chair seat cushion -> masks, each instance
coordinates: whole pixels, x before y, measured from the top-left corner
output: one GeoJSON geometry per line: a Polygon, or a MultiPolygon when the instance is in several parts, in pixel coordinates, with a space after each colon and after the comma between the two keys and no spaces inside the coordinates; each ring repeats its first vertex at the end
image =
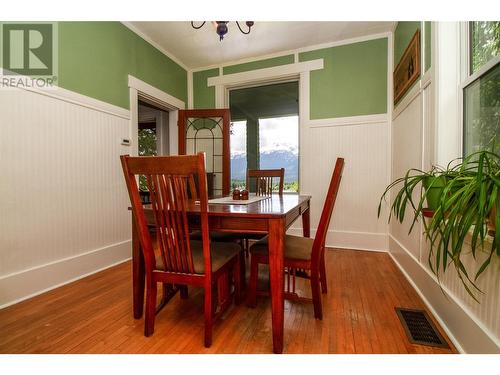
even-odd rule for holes
{"type": "MultiPolygon", "coordinates": [[[[310,260],[312,252],[312,247],[314,240],[310,238],[286,235],[285,240],[285,253],[284,255],[286,259],[305,260],[310,260]]],[[[268,236],[267,236],[253,244],[250,248],[250,253],[254,254],[267,255],[268,253],[268,236]]]]}
{"type": "MultiPolygon", "coordinates": [[[[215,272],[221,268],[234,257],[238,255],[242,248],[238,244],[229,242],[211,242],[211,250],[212,272],[215,272]]],[[[191,247],[193,258],[194,270],[196,274],[205,274],[205,269],[203,251],[203,245],[202,241],[191,241],[191,247]]],[[[159,248],[155,246],[156,269],[161,270],[165,270],[161,255],[159,248]]]]}
{"type": "MultiPolygon", "coordinates": [[[[210,233],[210,237],[212,241],[221,242],[233,242],[241,239],[242,237],[241,233],[221,232],[211,231],[210,233]]],[[[193,231],[190,235],[191,240],[196,240],[201,241],[202,239],[201,231],[193,231]]]]}

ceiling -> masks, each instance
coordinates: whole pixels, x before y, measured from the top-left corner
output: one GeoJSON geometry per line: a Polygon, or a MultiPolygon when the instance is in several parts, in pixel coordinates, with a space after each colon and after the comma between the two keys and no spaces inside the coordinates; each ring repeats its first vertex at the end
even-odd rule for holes
{"type": "MultiPolygon", "coordinates": [[[[125,24],[176,59],[189,69],[211,66],[247,58],[262,56],[309,46],[390,31],[394,22],[260,22],[256,21],[249,35],[245,35],[240,32],[235,22],[229,22],[229,31],[221,42],[211,22],[207,22],[201,29],[197,30],[192,28],[190,21],[172,21],[170,22],[129,22],[125,24]]],[[[239,23],[245,28],[244,22],[239,23]]]]}

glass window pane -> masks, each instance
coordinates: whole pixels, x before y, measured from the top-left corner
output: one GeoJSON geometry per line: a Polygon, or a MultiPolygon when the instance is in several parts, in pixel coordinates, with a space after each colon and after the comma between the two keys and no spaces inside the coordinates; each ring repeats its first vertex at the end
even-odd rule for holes
{"type": "Polygon", "coordinates": [[[492,143],[500,141],[500,63],[464,89],[464,154],[468,155],[473,152],[492,147],[492,143]]]}
{"type": "MultiPolygon", "coordinates": [[[[285,172],[284,191],[293,192],[298,192],[298,159],[299,133],[298,128],[299,124],[299,120],[298,116],[288,116],[286,117],[259,119],[259,139],[260,161],[260,169],[274,169],[285,168],[285,172]]],[[[277,182],[273,190],[278,190],[277,182]]]]}
{"type": "Polygon", "coordinates": [[[230,132],[231,169],[231,190],[245,188],[246,181],[247,159],[247,121],[235,121],[231,123],[230,132]]]}
{"type": "Polygon", "coordinates": [[[471,73],[473,73],[494,57],[500,54],[500,21],[476,21],[470,23],[470,31],[471,29],[470,38],[471,58],[470,65],[471,73]]]}

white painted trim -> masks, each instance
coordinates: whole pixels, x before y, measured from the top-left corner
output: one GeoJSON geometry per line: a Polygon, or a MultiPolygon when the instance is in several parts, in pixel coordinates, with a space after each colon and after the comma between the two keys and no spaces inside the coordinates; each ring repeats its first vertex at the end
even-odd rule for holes
{"type": "Polygon", "coordinates": [[[463,89],[485,74],[490,70],[500,63],[500,55],[498,55],[490,60],[485,64],[478,70],[469,76],[463,81],[461,85],[461,89],[463,89]]]}
{"type": "Polygon", "coordinates": [[[218,85],[216,86],[215,87],[215,107],[219,109],[229,108],[228,107],[226,103],[228,100],[228,91],[226,87],[222,85],[218,85]]]}
{"type": "Polygon", "coordinates": [[[435,84],[435,106],[437,118],[436,125],[436,164],[444,166],[462,155],[462,140],[463,128],[462,124],[460,79],[461,77],[460,56],[461,52],[460,40],[461,26],[459,22],[438,22],[436,27],[437,41],[437,50],[433,53],[436,55],[437,61],[435,68],[436,77],[434,77],[435,84]]]}
{"type": "Polygon", "coordinates": [[[384,32],[364,36],[351,38],[347,39],[319,44],[309,46],[296,49],[281,51],[269,54],[235,60],[192,69],[193,72],[197,72],[217,68],[221,68],[220,75],[222,75],[222,68],[225,67],[241,64],[284,56],[293,55],[316,50],[357,43],[361,42],[389,37],[392,32],[384,32]]]}
{"type": "Polygon", "coordinates": [[[185,102],[155,87],[128,74],[128,87],[136,89],[140,93],[139,96],[143,95],[150,96],[155,101],[161,101],[162,103],[167,109],[172,110],[185,109],[185,102]]]}
{"type": "MultiPolygon", "coordinates": [[[[342,231],[329,229],[326,236],[325,247],[348,249],[368,251],[386,252],[388,251],[387,244],[387,234],[385,233],[366,232],[348,231],[342,231]]],[[[302,228],[289,228],[287,232],[289,234],[297,236],[302,236],[303,231],[302,228]]],[[[314,238],[317,228],[311,228],[310,232],[311,234],[311,238],[314,238]]]]}
{"type": "Polygon", "coordinates": [[[362,125],[371,124],[386,123],[388,119],[388,115],[384,113],[384,114],[354,116],[333,118],[320,119],[312,120],[306,120],[307,125],[312,128],[328,127],[347,126],[362,125]]]}
{"type": "MultiPolygon", "coordinates": [[[[31,92],[81,106],[87,108],[129,120],[130,116],[129,110],[91,97],[59,87],[55,87],[50,89],[42,89],[31,87],[12,86],[12,89],[18,89],[31,92]]],[[[28,77],[21,76],[17,75],[17,77],[29,79],[28,77]]]]}
{"type": "Polygon", "coordinates": [[[399,22],[398,21],[394,21],[396,22],[393,22],[392,29],[392,33],[394,33],[396,29],[399,22]]]}
{"type": "Polygon", "coordinates": [[[169,111],[169,155],[178,155],[178,111],[169,111]]]}
{"type": "Polygon", "coordinates": [[[460,36],[460,79],[462,83],[470,74],[470,69],[469,60],[470,56],[469,31],[469,22],[460,22],[459,30],[460,36]]]}
{"type": "Polygon", "coordinates": [[[422,90],[421,85],[421,80],[419,80],[406,94],[403,98],[397,105],[394,109],[393,113],[393,117],[392,120],[394,121],[412,102],[420,95],[422,90]]]}
{"type": "Polygon", "coordinates": [[[421,88],[422,90],[426,88],[427,86],[431,84],[432,80],[432,72],[430,68],[428,71],[424,73],[424,74],[421,78],[421,88]]]}
{"type": "Polygon", "coordinates": [[[479,321],[473,315],[443,284],[441,289],[434,275],[419,263],[419,262],[399,241],[389,234],[389,239],[392,245],[389,253],[397,265],[420,296],[425,304],[433,314],[443,328],[450,339],[460,352],[465,353],[500,353],[500,343],[495,339],[493,334],[479,321]]]}
{"type": "Polygon", "coordinates": [[[132,156],[138,156],[138,90],[134,88],[129,88],[130,117],[129,126],[129,140],[130,150],[129,154],[132,156]]]}
{"type": "MultiPolygon", "coordinates": [[[[388,124],[387,129],[387,138],[388,142],[387,153],[387,173],[386,186],[389,186],[393,180],[392,171],[393,149],[392,144],[392,123],[394,107],[393,98],[393,81],[394,59],[394,31],[397,26],[397,22],[394,22],[393,27],[393,31],[388,38],[388,59],[387,70],[388,68],[387,77],[387,120],[388,124]]],[[[388,199],[385,206],[385,211],[386,213],[390,212],[391,195],[394,193],[390,189],[388,199]]],[[[385,228],[387,234],[390,232],[390,225],[388,220],[385,220],[385,228]]],[[[386,248],[389,249],[389,237],[387,236],[386,244],[386,248]]],[[[385,216],[381,216],[384,220],[385,216]]]]}
{"type": "Polygon", "coordinates": [[[128,28],[133,32],[139,36],[148,43],[158,50],[167,57],[185,70],[189,72],[189,68],[176,57],[171,53],[154,41],[146,34],[141,31],[135,26],[130,22],[121,22],[122,24],[128,28]]]}
{"type": "Polygon", "coordinates": [[[323,69],[323,59],[319,59],[293,64],[289,64],[267,68],[254,70],[215,77],[211,77],[207,79],[207,86],[225,86],[240,85],[261,80],[282,79],[313,70],[323,69]]]}
{"type": "Polygon", "coordinates": [[[431,66],[430,71],[432,71],[433,78],[434,82],[433,89],[433,96],[432,100],[433,108],[432,119],[433,129],[431,134],[433,141],[431,154],[432,156],[430,161],[431,165],[435,165],[437,162],[437,157],[438,153],[437,151],[438,123],[438,114],[439,110],[437,107],[438,102],[437,101],[439,90],[439,69],[437,69],[437,65],[439,60],[437,51],[439,30],[438,32],[437,22],[432,22],[431,45],[431,66]]]}
{"type": "Polygon", "coordinates": [[[160,90],[153,86],[134,77],[129,74],[128,80],[130,103],[130,112],[129,135],[131,142],[131,155],[138,155],[138,99],[141,97],[146,98],[162,107],[166,108],[169,112],[169,154],[174,155],[178,154],[178,129],[177,125],[178,113],[178,109],[185,109],[185,103],[169,94],[160,90]]]}
{"type": "Polygon", "coordinates": [[[299,76],[299,117],[300,125],[299,123],[301,129],[305,129],[306,124],[310,121],[310,76],[309,72],[301,72],[299,76]]]}
{"type": "Polygon", "coordinates": [[[423,72],[424,73],[425,68],[426,48],[424,48],[425,36],[426,34],[425,21],[420,21],[420,51],[421,49],[420,58],[420,62],[421,76],[423,72]]]}
{"type": "Polygon", "coordinates": [[[131,239],[70,257],[27,269],[0,277],[0,309],[4,308],[27,299],[83,278],[131,259],[131,239]]]}

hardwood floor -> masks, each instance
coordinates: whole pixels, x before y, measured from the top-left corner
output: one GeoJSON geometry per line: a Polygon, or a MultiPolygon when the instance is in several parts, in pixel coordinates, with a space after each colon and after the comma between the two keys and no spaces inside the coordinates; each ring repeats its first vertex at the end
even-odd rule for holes
{"type": "MultiPolygon", "coordinates": [[[[249,308],[244,304],[230,308],[215,325],[213,344],[207,350],[203,345],[203,296],[201,291],[190,287],[188,300],[182,300],[178,295],[157,315],[154,336],[147,338],[143,335],[144,321],[132,319],[131,262],[120,265],[33,298],[0,311],[0,353],[272,353],[271,320],[270,300],[264,297],[259,298],[256,309],[249,308]]],[[[441,329],[441,334],[447,339],[451,349],[447,349],[411,344],[408,340],[393,307],[424,308],[423,302],[386,253],[330,249],[326,252],[329,295],[323,295],[323,321],[314,320],[312,304],[285,302],[285,353],[456,353],[455,349],[441,329]]],[[[309,293],[309,285],[303,284],[302,289],[305,294],[309,293]]]]}

